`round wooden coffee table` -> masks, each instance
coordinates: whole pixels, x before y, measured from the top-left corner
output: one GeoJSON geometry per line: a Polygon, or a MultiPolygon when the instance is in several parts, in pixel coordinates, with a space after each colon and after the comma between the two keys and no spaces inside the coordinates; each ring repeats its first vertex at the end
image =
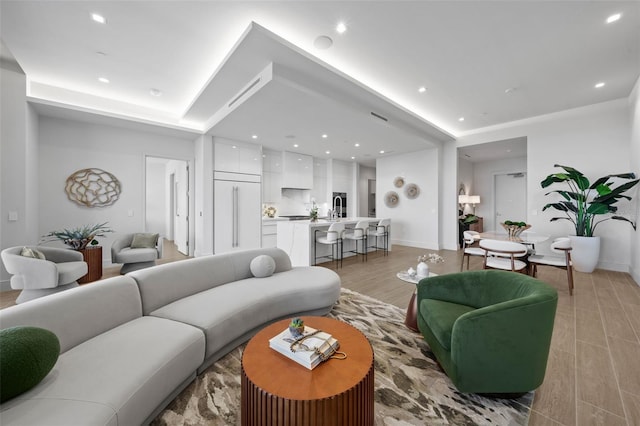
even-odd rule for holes
{"type": "Polygon", "coordinates": [[[348,354],[345,360],[331,359],[310,370],[270,348],[269,339],[286,329],[290,320],[283,320],[270,325],[259,332],[249,341],[242,355],[241,400],[241,425],[293,425],[297,426],[312,425],[374,425],[374,357],[370,343],[362,333],[348,324],[327,317],[302,317],[306,325],[332,334],[340,343],[339,350],[348,354]]]}

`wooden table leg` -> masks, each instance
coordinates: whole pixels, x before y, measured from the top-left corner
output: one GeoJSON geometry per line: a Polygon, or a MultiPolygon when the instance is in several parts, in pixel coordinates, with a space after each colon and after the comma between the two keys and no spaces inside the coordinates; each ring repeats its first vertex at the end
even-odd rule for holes
{"type": "Polygon", "coordinates": [[[417,307],[417,289],[412,295],[408,305],[407,310],[405,321],[405,326],[411,330],[415,332],[419,332],[417,321],[418,308],[417,307]]]}

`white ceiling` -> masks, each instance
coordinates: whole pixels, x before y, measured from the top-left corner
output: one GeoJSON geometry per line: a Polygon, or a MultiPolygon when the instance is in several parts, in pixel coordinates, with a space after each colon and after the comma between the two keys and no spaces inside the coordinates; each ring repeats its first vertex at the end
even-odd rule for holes
{"type": "Polygon", "coordinates": [[[250,134],[258,134],[257,142],[276,149],[285,149],[294,139],[305,144],[297,150],[320,156],[329,148],[332,158],[367,160],[380,156],[379,150],[406,152],[444,142],[479,128],[586,105],[627,97],[640,73],[640,2],[636,1],[260,1],[1,1],[0,6],[0,38],[28,76],[28,95],[36,102],[165,125],[174,128],[216,134],[252,141],[250,134]],[[214,114],[270,63],[274,62],[274,78],[225,116],[214,114]],[[333,38],[333,45],[325,50],[314,48],[314,41],[320,34],[333,38]],[[392,117],[386,125],[369,114],[375,108],[392,117]],[[89,17],[94,11],[106,17],[107,24],[94,23],[89,17]],[[347,31],[340,35],[333,30],[339,20],[347,23],[347,31]],[[604,20],[613,13],[622,13],[621,20],[607,25],[604,20]],[[150,88],[162,90],[162,97],[150,96],[150,88]],[[96,81],[101,75],[110,79],[109,85],[96,81]],[[599,90],[593,87],[600,80],[607,84],[599,90]],[[317,139],[320,132],[330,135],[327,139],[317,139]],[[420,86],[428,88],[425,93],[417,93],[420,86]],[[361,143],[358,151],[351,145],[361,143]]]}

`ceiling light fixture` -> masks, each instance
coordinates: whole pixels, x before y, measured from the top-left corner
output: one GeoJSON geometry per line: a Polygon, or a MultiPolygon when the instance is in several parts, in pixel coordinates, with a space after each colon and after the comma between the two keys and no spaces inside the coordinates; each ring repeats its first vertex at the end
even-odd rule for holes
{"type": "Polygon", "coordinates": [[[324,50],[329,48],[333,45],[333,41],[330,37],[323,35],[317,37],[314,41],[314,46],[318,49],[324,50]]]}
{"type": "Polygon", "coordinates": [[[258,136],[254,134],[253,136],[252,134],[252,139],[257,139],[258,137],[258,136]]]}
{"type": "Polygon", "coordinates": [[[339,22],[336,27],[336,31],[340,34],[343,34],[347,29],[346,24],[343,22],[339,22]]]}
{"type": "Polygon", "coordinates": [[[106,23],[106,19],[103,16],[96,13],[92,13],[91,16],[92,20],[99,23],[104,24],[106,23]]]}
{"type": "Polygon", "coordinates": [[[351,159],[353,160],[357,157],[354,156],[352,156],[351,159]]]}
{"type": "Polygon", "coordinates": [[[297,148],[300,146],[298,144],[294,144],[293,147],[297,148]]]}
{"type": "Polygon", "coordinates": [[[458,120],[460,122],[462,122],[466,119],[464,117],[460,117],[458,120]]]}
{"type": "Polygon", "coordinates": [[[423,86],[419,88],[418,91],[419,93],[423,93],[426,92],[427,88],[426,90],[426,87],[423,86]]]}
{"type": "Polygon", "coordinates": [[[99,77],[98,80],[99,81],[106,84],[110,82],[109,79],[103,77],[99,77]]]}
{"type": "Polygon", "coordinates": [[[355,143],[354,145],[355,147],[359,147],[361,145],[359,143],[355,143]]]}
{"type": "Polygon", "coordinates": [[[153,96],[158,97],[162,96],[162,91],[158,89],[154,88],[151,88],[150,90],[150,94],[153,96]]]}
{"type": "Polygon", "coordinates": [[[322,138],[326,138],[325,139],[329,136],[326,134],[322,134],[322,138]]]}
{"type": "Polygon", "coordinates": [[[330,151],[325,151],[326,154],[330,154],[330,151]]]}
{"type": "Polygon", "coordinates": [[[380,154],[384,154],[386,152],[384,150],[380,150],[379,152],[380,154]]]}
{"type": "Polygon", "coordinates": [[[619,12],[608,17],[606,21],[607,24],[612,23],[617,21],[621,18],[621,14],[619,12]]]}
{"type": "Polygon", "coordinates": [[[603,82],[599,82],[593,87],[597,88],[601,88],[605,86],[605,83],[603,82]]]}

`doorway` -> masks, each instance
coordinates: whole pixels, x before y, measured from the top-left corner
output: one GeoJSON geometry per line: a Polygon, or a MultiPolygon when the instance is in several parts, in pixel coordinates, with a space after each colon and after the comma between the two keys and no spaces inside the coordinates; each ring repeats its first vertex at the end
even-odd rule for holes
{"type": "Polygon", "coordinates": [[[178,251],[185,255],[189,255],[189,167],[187,161],[175,159],[147,156],[145,160],[145,231],[158,234],[175,244],[178,251]]]}
{"type": "Polygon", "coordinates": [[[495,225],[496,230],[501,231],[504,229],[498,225],[506,220],[515,221],[527,221],[527,204],[526,183],[527,181],[525,172],[514,172],[512,173],[498,174],[494,175],[495,225]]]}

